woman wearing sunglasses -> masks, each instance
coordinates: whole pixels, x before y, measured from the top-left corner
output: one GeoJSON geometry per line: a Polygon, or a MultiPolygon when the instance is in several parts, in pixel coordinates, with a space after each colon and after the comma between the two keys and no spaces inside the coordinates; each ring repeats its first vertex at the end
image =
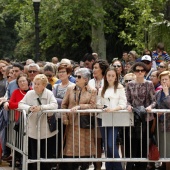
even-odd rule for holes
{"type": "Polygon", "coordinates": [[[56,83],[58,79],[55,75],[54,67],[50,64],[48,64],[44,66],[44,73],[48,79],[48,81],[52,86],[53,87],[55,83],[56,83]]]}
{"type": "Polygon", "coordinates": [[[130,81],[135,80],[136,79],[136,75],[133,73],[127,73],[124,77],[124,86],[126,87],[130,81]]]}
{"type": "Polygon", "coordinates": [[[161,74],[163,71],[167,71],[168,69],[168,63],[164,61],[163,61],[159,64],[158,69],[161,74]]]}
{"type": "MultiPolygon", "coordinates": [[[[155,106],[155,90],[152,82],[150,81],[145,80],[144,78],[147,68],[145,64],[141,62],[138,62],[133,65],[132,70],[136,76],[136,80],[130,81],[127,86],[126,89],[126,95],[128,103],[127,109],[131,112],[132,111],[132,107],[143,106],[145,107],[148,112],[155,106]]],[[[129,133],[129,128],[127,128],[126,135],[126,140],[125,145],[126,151],[125,151],[127,159],[128,158],[130,157],[130,149],[129,151],[130,145],[130,140],[131,140],[131,146],[132,151],[131,153],[133,158],[138,158],[142,156],[143,158],[147,158],[147,116],[145,116],[145,122],[142,122],[142,133],[140,127],[141,126],[135,126],[131,128],[132,132],[132,134],[131,139],[130,138],[129,133]],[[141,144],[142,146],[142,154],[141,151],[141,144]],[[142,134],[142,139],[141,138],[140,133],[142,134]],[[141,141],[141,139],[142,140],[142,144],[141,141]]],[[[126,170],[130,170],[134,168],[134,165],[137,169],[141,170],[145,170],[147,166],[147,163],[143,162],[137,163],[132,162],[128,162],[126,168],[126,170]]],[[[154,118],[153,113],[149,113],[149,120],[148,118],[149,124],[149,132],[150,138],[154,133],[155,128],[153,122],[154,118]]]]}
{"type": "MultiPolygon", "coordinates": [[[[95,109],[96,107],[96,93],[97,95],[96,89],[89,86],[88,83],[91,77],[91,72],[86,68],[79,68],[75,73],[76,80],[76,84],[68,88],[62,102],[61,108],[64,109],[70,109],[70,112],[63,115],[63,122],[66,126],[67,124],[66,130],[66,134],[65,145],[63,153],[65,157],[69,158],[70,157],[89,157],[95,155],[96,152],[95,147],[95,129],[85,129],[79,126],[79,117],[76,111],[79,110],[91,109],[95,109]]],[[[64,170],[74,170],[76,165],[75,164],[77,163],[65,163],[65,167],[64,170]]],[[[81,170],[84,170],[88,168],[86,163],[81,163],[81,170]]],[[[82,113],[79,115],[88,115],[91,113],[82,113]]]]}
{"type": "Polygon", "coordinates": [[[116,70],[118,74],[119,81],[122,85],[123,84],[124,70],[123,63],[122,65],[121,61],[118,60],[114,60],[112,64],[112,65],[116,70]]]}

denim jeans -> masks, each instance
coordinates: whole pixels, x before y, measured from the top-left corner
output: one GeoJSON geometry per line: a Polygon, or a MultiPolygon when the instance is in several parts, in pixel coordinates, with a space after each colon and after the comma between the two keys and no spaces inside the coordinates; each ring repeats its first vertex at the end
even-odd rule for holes
{"type": "MultiPolygon", "coordinates": [[[[113,144],[114,146],[114,158],[118,158],[120,157],[118,151],[118,149],[116,143],[117,136],[119,128],[117,127],[101,127],[102,121],[101,119],[98,119],[98,123],[100,127],[102,137],[102,141],[103,139],[106,155],[107,158],[113,158],[113,144]],[[114,130],[114,142],[113,139],[113,128],[114,130]]],[[[122,167],[121,162],[106,162],[106,170],[122,170],[122,167]]]]}

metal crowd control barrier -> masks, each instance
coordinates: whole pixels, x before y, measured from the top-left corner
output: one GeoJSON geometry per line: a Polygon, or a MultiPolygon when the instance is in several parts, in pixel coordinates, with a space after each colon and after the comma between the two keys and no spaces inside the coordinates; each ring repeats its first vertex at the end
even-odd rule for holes
{"type": "MultiPolygon", "coordinates": [[[[131,147],[131,128],[134,124],[134,118],[133,114],[125,110],[122,110],[112,114],[112,118],[109,118],[113,124],[113,128],[116,127],[122,127],[123,131],[123,140],[124,150],[122,154],[123,156],[119,158],[115,158],[113,153],[113,158],[97,158],[97,129],[98,125],[97,121],[97,114],[104,112],[100,109],[78,110],[76,114],[72,117],[73,123],[72,127],[76,126],[74,121],[77,116],[78,118],[78,128],[80,123],[80,118],[79,116],[83,113],[89,113],[91,116],[95,114],[95,125],[96,125],[95,129],[89,129],[90,132],[88,138],[90,135],[90,142],[92,142],[92,138],[94,137],[95,147],[95,154],[92,154],[92,143],[90,145],[89,158],[81,157],[80,153],[81,149],[80,136],[81,138],[80,129],[79,127],[78,131],[79,149],[79,153],[77,156],[74,152],[75,148],[74,147],[75,142],[75,137],[76,133],[73,128],[72,134],[73,136],[72,147],[69,149],[72,149],[73,153],[72,157],[65,157],[63,149],[65,145],[65,137],[68,138],[64,133],[64,127],[62,123],[63,113],[70,113],[70,109],[59,109],[57,110],[48,110],[42,113],[37,119],[37,124],[35,130],[37,133],[37,159],[30,159],[28,153],[28,144],[29,136],[28,132],[29,128],[29,123],[28,125],[29,120],[34,113],[28,115],[24,110],[20,111],[20,118],[18,124],[18,130],[13,130],[16,123],[14,120],[14,111],[10,110],[9,115],[9,124],[7,128],[7,144],[12,150],[13,161],[12,166],[13,170],[15,169],[15,152],[19,152],[22,156],[22,169],[27,170],[29,164],[37,163],[37,170],[40,170],[40,163],[44,162],[45,163],[52,163],[76,162],[156,162],[154,161],[150,161],[147,157],[143,158],[142,154],[140,158],[132,158],[131,147]],[[41,145],[40,147],[41,139],[41,120],[45,115],[46,120],[49,113],[55,113],[57,122],[57,132],[55,136],[56,143],[55,154],[53,158],[47,158],[47,141],[48,129],[44,130],[46,133],[45,142],[46,140],[45,155],[44,159],[41,156],[40,151],[41,145]],[[125,157],[126,153],[125,142],[126,144],[125,129],[129,127],[130,135],[130,153],[129,157],[125,157]],[[61,137],[59,140],[59,131],[61,133],[61,137]],[[58,146],[61,139],[60,149],[58,146]],[[92,135],[94,131],[94,136],[92,135]],[[61,152],[58,151],[61,149],[61,152]],[[61,124],[59,124],[61,120],[61,124]]],[[[163,113],[164,117],[164,123],[165,121],[164,130],[166,127],[166,114],[170,112],[170,110],[158,109],[152,109],[152,113],[163,113]]],[[[165,162],[170,161],[170,158],[166,158],[166,133],[164,133],[164,157],[160,158],[157,162],[165,162]]],[[[149,122],[147,122],[147,156],[149,151],[149,122]]],[[[157,114],[157,130],[156,137],[157,135],[158,148],[159,146],[159,115],[157,114]]],[[[46,121],[46,127],[48,128],[48,124],[46,121]]],[[[141,136],[141,140],[143,140],[142,135],[141,136]]],[[[141,150],[143,149],[141,145],[141,150]]],[[[114,153],[114,148],[112,152],[114,153]]]]}

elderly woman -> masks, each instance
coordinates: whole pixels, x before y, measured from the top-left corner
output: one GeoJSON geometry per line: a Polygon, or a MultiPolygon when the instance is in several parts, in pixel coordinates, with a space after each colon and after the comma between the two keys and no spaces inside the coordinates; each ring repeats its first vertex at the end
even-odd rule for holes
{"type": "Polygon", "coordinates": [[[156,70],[152,72],[150,76],[150,80],[151,80],[154,86],[156,92],[157,91],[158,91],[162,89],[162,87],[160,83],[160,81],[158,77],[159,77],[160,73],[160,72],[156,70]]]}
{"type": "MultiPolygon", "coordinates": [[[[28,91],[26,95],[24,97],[19,103],[19,109],[23,109],[27,111],[28,113],[32,111],[32,115],[29,117],[28,128],[28,134],[29,138],[28,145],[28,154],[30,159],[36,159],[37,157],[37,138],[38,140],[37,131],[37,121],[41,112],[41,111],[48,110],[53,110],[58,108],[58,105],[54,96],[52,92],[46,88],[48,81],[47,77],[43,74],[39,74],[35,76],[33,81],[34,85],[34,90],[28,91]],[[41,103],[42,105],[39,104],[41,103]]],[[[41,118],[40,122],[41,126],[40,129],[40,140],[41,146],[40,150],[41,150],[40,155],[41,159],[46,157],[45,151],[46,145],[47,144],[47,154],[47,158],[52,158],[55,148],[55,139],[56,131],[52,132],[50,132],[47,121],[47,116],[44,114],[41,118]],[[47,143],[46,142],[46,137],[47,139],[47,143]]],[[[47,163],[41,166],[41,170],[46,170],[51,168],[51,165],[48,163],[47,163]]],[[[32,170],[32,169],[36,170],[36,168],[35,164],[31,164],[29,168],[32,170]]],[[[48,117],[52,114],[48,113],[48,117]]]]}
{"type": "Polygon", "coordinates": [[[126,87],[128,85],[128,81],[129,82],[136,79],[136,75],[133,73],[127,73],[124,77],[124,86],[126,87]]]}
{"type": "MultiPolygon", "coordinates": [[[[159,76],[160,81],[162,86],[162,90],[158,91],[156,94],[156,108],[159,109],[170,109],[170,72],[168,71],[163,71],[159,76]]],[[[165,140],[166,139],[166,152],[165,158],[169,158],[170,156],[170,147],[169,143],[170,139],[170,116],[168,112],[166,115],[166,122],[165,122],[164,121],[164,115],[163,113],[159,113],[159,121],[160,129],[159,134],[160,140],[159,138],[160,144],[160,153],[162,158],[164,158],[164,154],[165,140]],[[164,127],[165,123],[167,124],[166,125],[164,130],[164,127]],[[164,135],[166,135],[166,138],[165,138],[164,139],[164,135]]],[[[170,162],[166,163],[166,170],[169,170],[170,168],[170,162]]]]}
{"type": "MultiPolygon", "coordinates": [[[[78,120],[78,115],[76,111],[81,109],[83,110],[88,109],[92,109],[96,108],[96,89],[89,86],[88,84],[89,78],[90,80],[91,75],[90,71],[86,68],[81,68],[76,71],[76,84],[68,88],[63,100],[61,108],[64,109],[70,109],[71,112],[63,115],[63,123],[67,125],[66,134],[66,139],[65,143],[64,152],[65,157],[74,157],[72,156],[79,157],[88,157],[92,155],[95,155],[95,146],[94,129],[84,129],[79,127],[78,120]],[[80,136],[80,142],[79,139],[79,134],[80,136]],[[79,149],[79,144],[80,146],[80,150],[79,149]]],[[[70,170],[74,170],[74,167],[75,163],[67,163],[65,169],[70,170]]],[[[89,115],[89,113],[81,113],[81,115],[89,115]]],[[[82,163],[82,170],[83,170],[87,169],[85,168],[82,163]]]]}

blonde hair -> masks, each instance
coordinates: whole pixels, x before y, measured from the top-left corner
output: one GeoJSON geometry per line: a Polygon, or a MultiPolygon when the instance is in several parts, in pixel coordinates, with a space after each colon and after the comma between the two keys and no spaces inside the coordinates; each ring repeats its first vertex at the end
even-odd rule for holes
{"type": "Polygon", "coordinates": [[[133,73],[127,73],[124,77],[124,81],[125,79],[125,78],[129,77],[133,77],[132,78],[134,81],[136,79],[136,75],[133,73]]]}
{"type": "Polygon", "coordinates": [[[33,80],[33,82],[38,81],[36,80],[40,80],[43,85],[46,86],[47,86],[48,82],[48,81],[47,77],[43,74],[39,74],[35,76],[33,80]]]}
{"type": "Polygon", "coordinates": [[[168,63],[166,61],[162,61],[161,63],[160,61],[160,64],[163,63],[167,71],[168,67],[168,63]]]}
{"type": "Polygon", "coordinates": [[[170,71],[164,71],[158,76],[160,77],[158,77],[161,82],[161,77],[164,76],[168,75],[170,79],[170,71]]]}
{"type": "Polygon", "coordinates": [[[2,63],[6,65],[11,65],[9,63],[4,60],[0,60],[0,63],[2,63]]]}

